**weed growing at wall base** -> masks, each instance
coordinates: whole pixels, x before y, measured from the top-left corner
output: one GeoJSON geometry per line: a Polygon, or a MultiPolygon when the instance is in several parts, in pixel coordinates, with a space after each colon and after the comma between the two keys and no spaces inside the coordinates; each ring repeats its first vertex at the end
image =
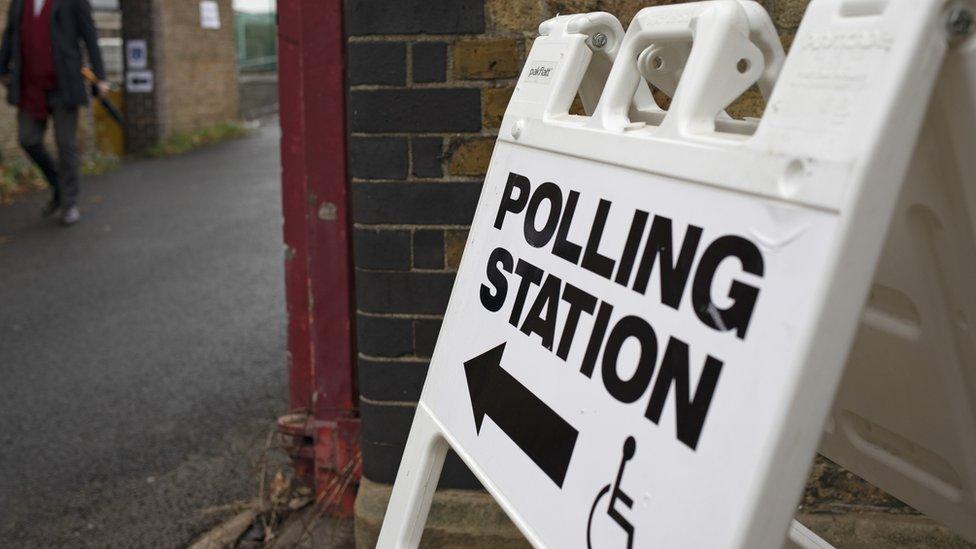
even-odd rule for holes
{"type": "Polygon", "coordinates": [[[37,168],[25,160],[17,158],[0,163],[0,205],[7,204],[34,189],[44,189],[46,184],[37,168]]]}
{"type": "Polygon", "coordinates": [[[183,154],[199,147],[234,139],[243,138],[251,132],[244,124],[233,122],[220,124],[194,132],[176,134],[164,141],[146,150],[140,156],[151,158],[165,157],[183,154]]]}
{"type": "MultiPolygon", "coordinates": [[[[31,163],[25,159],[18,157],[0,162],[0,206],[11,203],[33,191],[40,191],[47,188],[47,184],[39,170],[31,163]]],[[[89,152],[82,155],[81,164],[81,173],[87,176],[100,175],[118,168],[121,162],[119,157],[98,152],[89,152]]]]}

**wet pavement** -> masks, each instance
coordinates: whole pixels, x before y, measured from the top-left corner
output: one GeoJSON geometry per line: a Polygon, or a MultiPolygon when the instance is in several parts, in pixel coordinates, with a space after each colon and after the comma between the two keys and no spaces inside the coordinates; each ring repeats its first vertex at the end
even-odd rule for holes
{"type": "Polygon", "coordinates": [[[82,180],[83,222],[67,230],[38,217],[45,196],[39,194],[0,209],[0,540],[3,547],[178,547],[234,512],[232,503],[256,496],[259,473],[282,466],[282,458],[268,444],[272,421],[285,408],[286,378],[278,135],[274,122],[245,139],[216,145],[175,158],[131,162],[110,174],[82,180]]]}

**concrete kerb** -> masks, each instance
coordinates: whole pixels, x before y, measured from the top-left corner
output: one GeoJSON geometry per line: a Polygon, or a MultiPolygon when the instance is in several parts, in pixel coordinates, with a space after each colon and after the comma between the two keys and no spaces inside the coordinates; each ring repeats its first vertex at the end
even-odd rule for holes
{"type": "Polygon", "coordinates": [[[802,513],[795,516],[797,520],[837,547],[850,548],[874,548],[878,547],[897,548],[974,548],[976,545],[968,543],[957,536],[947,528],[924,516],[853,510],[843,514],[802,513]]]}
{"type": "MultiPolygon", "coordinates": [[[[465,547],[471,549],[510,549],[530,547],[516,527],[486,492],[466,490],[441,490],[435,493],[420,547],[465,547]]],[[[379,532],[392,491],[392,486],[373,482],[363,477],[360,485],[355,507],[355,528],[356,548],[363,549],[375,547],[379,532]]]]}
{"type": "MultiPolygon", "coordinates": [[[[945,527],[921,515],[894,513],[872,510],[851,509],[842,514],[802,512],[797,515],[797,520],[837,547],[852,548],[937,548],[951,549],[976,548],[974,544],[967,543],[945,527]]],[[[522,548],[530,547],[521,534],[490,496],[486,492],[465,490],[439,490],[434,497],[421,544],[425,548],[457,547],[493,549],[522,548]]],[[[357,549],[370,549],[375,547],[381,525],[392,490],[391,486],[373,482],[363,478],[355,505],[355,536],[357,549]]]]}

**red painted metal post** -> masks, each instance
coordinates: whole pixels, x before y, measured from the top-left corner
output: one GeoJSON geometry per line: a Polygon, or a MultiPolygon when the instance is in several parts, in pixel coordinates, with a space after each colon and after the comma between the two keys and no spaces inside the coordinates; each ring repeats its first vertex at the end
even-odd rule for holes
{"type": "Polygon", "coordinates": [[[289,436],[297,474],[314,474],[316,492],[329,500],[339,514],[351,514],[354,493],[346,488],[350,479],[358,474],[358,422],[352,338],[352,282],[349,253],[345,112],[344,39],[342,24],[342,0],[279,0],[279,95],[282,138],[284,233],[286,248],[286,296],[288,312],[290,405],[292,413],[279,421],[283,432],[289,436]]]}
{"type": "Polygon", "coordinates": [[[310,482],[314,474],[314,438],[306,433],[306,425],[310,422],[312,373],[311,348],[309,339],[308,238],[308,224],[306,202],[306,179],[301,49],[301,2],[290,0],[280,0],[277,8],[279,27],[279,116],[282,133],[281,143],[283,230],[285,249],[285,292],[287,317],[289,396],[289,414],[279,419],[279,427],[286,440],[286,446],[292,458],[296,478],[310,482]]]}
{"type": "Polygon", "coordinates": [[[301,55],[302,51],[300,1],[282,0],[279,4],[279,85],[281,140],[283,227],[285,250],[286,303],[288,320],[289,400],[292,411],[311,410],[311,387],[312,372],[309,339],[308,243],[306,142],[305,137],[305,118],[301,55]]]}

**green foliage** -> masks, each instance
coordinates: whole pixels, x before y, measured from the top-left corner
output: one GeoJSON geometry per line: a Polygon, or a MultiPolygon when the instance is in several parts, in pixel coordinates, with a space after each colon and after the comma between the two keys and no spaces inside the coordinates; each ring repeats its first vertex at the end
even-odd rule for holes
{"type": "MultiPolygon", "coordinates": [[[[0,162],[0,204],[7,204],[22,196],[32,190],[40,190],[47,187],[47,183],[35,165],[24,158],[17,156],[0,162]]],[[[83,153],[81,160],[81,172],[85,175],[99,175],[115,169],[121,164],[120,160],[117,156],[94,152],[83,153]]]]}
{"type": "Polygon", "coordinates": [[[196,132],[176,134],[165,141],[146,150],[140,156],[151,158],[165,157],[182,154],[202,146],[233,139],[237,139],[248,135],[249,131],[244,125],[235,122],[219,124],[196,132]]]}
{"type": "MultiPolygon", "coordinates": [[[[248,128],[239,123],[223,123],[197,132],[178,134],[146,151],[138,156],[153,158],[171,156],[182,154],[202,146],[243,137],[249,134],[248,128]]],[[[39,170],[25,158],[17,156],[0,160],[0,204],[9,203],[33,189],[45,189],[47,184],[39,170]]],[[[85,175],[100,175],[118,168],[122,164],[119,157],[98,152],[87,152],[82,155],[81,164],[81,172],[85,175]]]]}
{"type": "Polygon", "coordinates": [[[38,189],[46,187],[46,183],[39,171],[34,165],[21,158],[5,160],[0,164],[0,204],[8,203],[27,192],[32,188],[38,189]]]}
{"type": "Polygon", "coordinates": [[[82,158],[81,169],[81,173],[85,175],[100,175],[117,169],[121,164],[121,159],[115,155],[98,152],[85,153],[82,158]]]}

